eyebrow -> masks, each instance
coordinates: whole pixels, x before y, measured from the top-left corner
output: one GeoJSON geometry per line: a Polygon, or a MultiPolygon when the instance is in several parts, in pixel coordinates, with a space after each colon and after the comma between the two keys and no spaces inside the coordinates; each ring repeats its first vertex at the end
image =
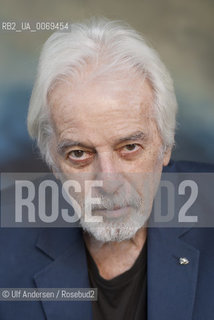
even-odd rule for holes
{"type": "Polygon", "coordinates": [[[65,153],[66,149],[76,146],[75,147],[87,148],[88,149],[92,147],[86,144],[81,143],[77,141],[75,141],[68,139],[64,139],[66,140],[62,140],[57,146],[57,152],[61,155],[63,155],[65,153]]]}
{"type": "Polygon", "coordinates": [[[126,137],[121,138],[115,143],[117,144],[128,141],[143,140],[145,140],[146,136],[146,134],[145,133],[141,131],[138,131],[126,137]]]}
{"type": "MultiPolygon", "coordinates": [[[[74,147],[79,147],[87,149],[93,149],[93,146],[89,145],[86,143],[81,143],[81,142],[68,139],[63,139],[57,146],[57,152],[61,155],[63,155],[67,149],[76,146],[74,147]]],[[[114,143],[114,146],[129,141],[134,141],[139,140],[143,141],[146,140],[147,135],[143,132],[142,131],[138,131],[133,133],[128,136],[120,138],[114,143]]]]}

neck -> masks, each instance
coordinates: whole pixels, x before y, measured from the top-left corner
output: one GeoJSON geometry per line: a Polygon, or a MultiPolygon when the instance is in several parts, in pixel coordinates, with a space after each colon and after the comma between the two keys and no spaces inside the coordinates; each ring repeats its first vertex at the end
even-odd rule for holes
{"type": "Polygon", "coordinates": [[[142,227],[144,228],[139,229],[135,235],[132,239],[126,240],[119,242],[111,242],[103,243],[95,239],[87,233],[84,233],[84,240],[87,247],[98,268],[100,275],[105,279],[109,280],[123,273],[131,268],[139,255],[144,245],[146,239],[147,233],[146,227],[142,227]]]}

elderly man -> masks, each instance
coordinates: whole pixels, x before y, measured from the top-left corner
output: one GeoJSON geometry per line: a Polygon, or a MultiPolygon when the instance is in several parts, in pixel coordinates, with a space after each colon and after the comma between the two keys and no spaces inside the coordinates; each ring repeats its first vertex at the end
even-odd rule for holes
{"type": "Polygon", "coordinates": [[[3,302],[0,307],[0,316],[1,320],[24,319],[44,319],[53,320],[80,319],[167,320],[212,319],[213,315],[214,260],[211,247],[214,236],[211,230],[174,228],[168,229],[148,228],[149,219],[163,168],[167,171],[213,171],[212,167],[188,163],[169,163],[174,140],[177,105],[171,78],[156,52],[152,49],[136,31],[121,23],[102,19],[93,19],[85,23],[72,24],[70,30],[53,34],[46,42],[41,54],[37,77],[30,103],[28,119],[29,133],[37,142],[42,155],[52,170],[56,178],[63,183],[70,180],[78,182],[78,192],[68,191],[80,208],[80,228],[60,228],[17,230],[2,230],[1,236],[8,248],[1,258],[3,266],[2,287],[73,288],[98,288],[98,301],[73,301],[3,302]],[[96,200],[92,204],[90,213],[87,203],[91,191],[96,200]],[[199,251],[202,257],[199,264],[199,251]]]}

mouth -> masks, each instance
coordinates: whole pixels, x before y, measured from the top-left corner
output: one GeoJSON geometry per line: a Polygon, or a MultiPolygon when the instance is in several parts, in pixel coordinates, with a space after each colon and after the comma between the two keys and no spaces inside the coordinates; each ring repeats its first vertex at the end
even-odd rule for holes
{"type": "Polygon", "coordinates": [[[101,208],[93,210],[96,214],[101,215],[107,218],[119,218],[123,216],[127,215],[130,210],[130,206],[120,207],[117,206],[110,210],[109,210],[105,208],[101,208]]]}

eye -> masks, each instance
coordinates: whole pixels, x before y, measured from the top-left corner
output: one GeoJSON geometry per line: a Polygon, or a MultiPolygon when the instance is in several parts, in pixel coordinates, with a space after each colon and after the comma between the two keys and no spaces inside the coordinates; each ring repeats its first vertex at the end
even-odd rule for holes
{"type": "Polygon", "coordinates": [[[139,146],[135,144],[129,144],[125,146],[124,149],[128,151],[133,151],[139,146]]]}
{"type": "Polygon", "coordinates": [[[68,153],[68,157],[69,159],[77,162],[80,161],[86,161],[92,157],[92,154],[88,152],[81,150],[73,150],[68,153]]]}
{"type": "Polygon", "coordinates": [[[129,144],[127,145],[126,145],[122,148],[123,152],[132,152],[137,150],[141,147],[139,145],[135,144],[129,144]]]}
{"type": "Polygon", "coordinates": [[[75,158],[79,158],[83,157],[84,153],[84,151],[80,150],[74,150],[70,152],[69,156],[75,158]]]}
{"type": "Polygon", "coordinates": [[[120,152],[123,157],[124,156],[130,156],[134,155],[139,152],[141,148],[140,145],[136,144],[128,144],[124,146],[120,149],[120,152]]]}

